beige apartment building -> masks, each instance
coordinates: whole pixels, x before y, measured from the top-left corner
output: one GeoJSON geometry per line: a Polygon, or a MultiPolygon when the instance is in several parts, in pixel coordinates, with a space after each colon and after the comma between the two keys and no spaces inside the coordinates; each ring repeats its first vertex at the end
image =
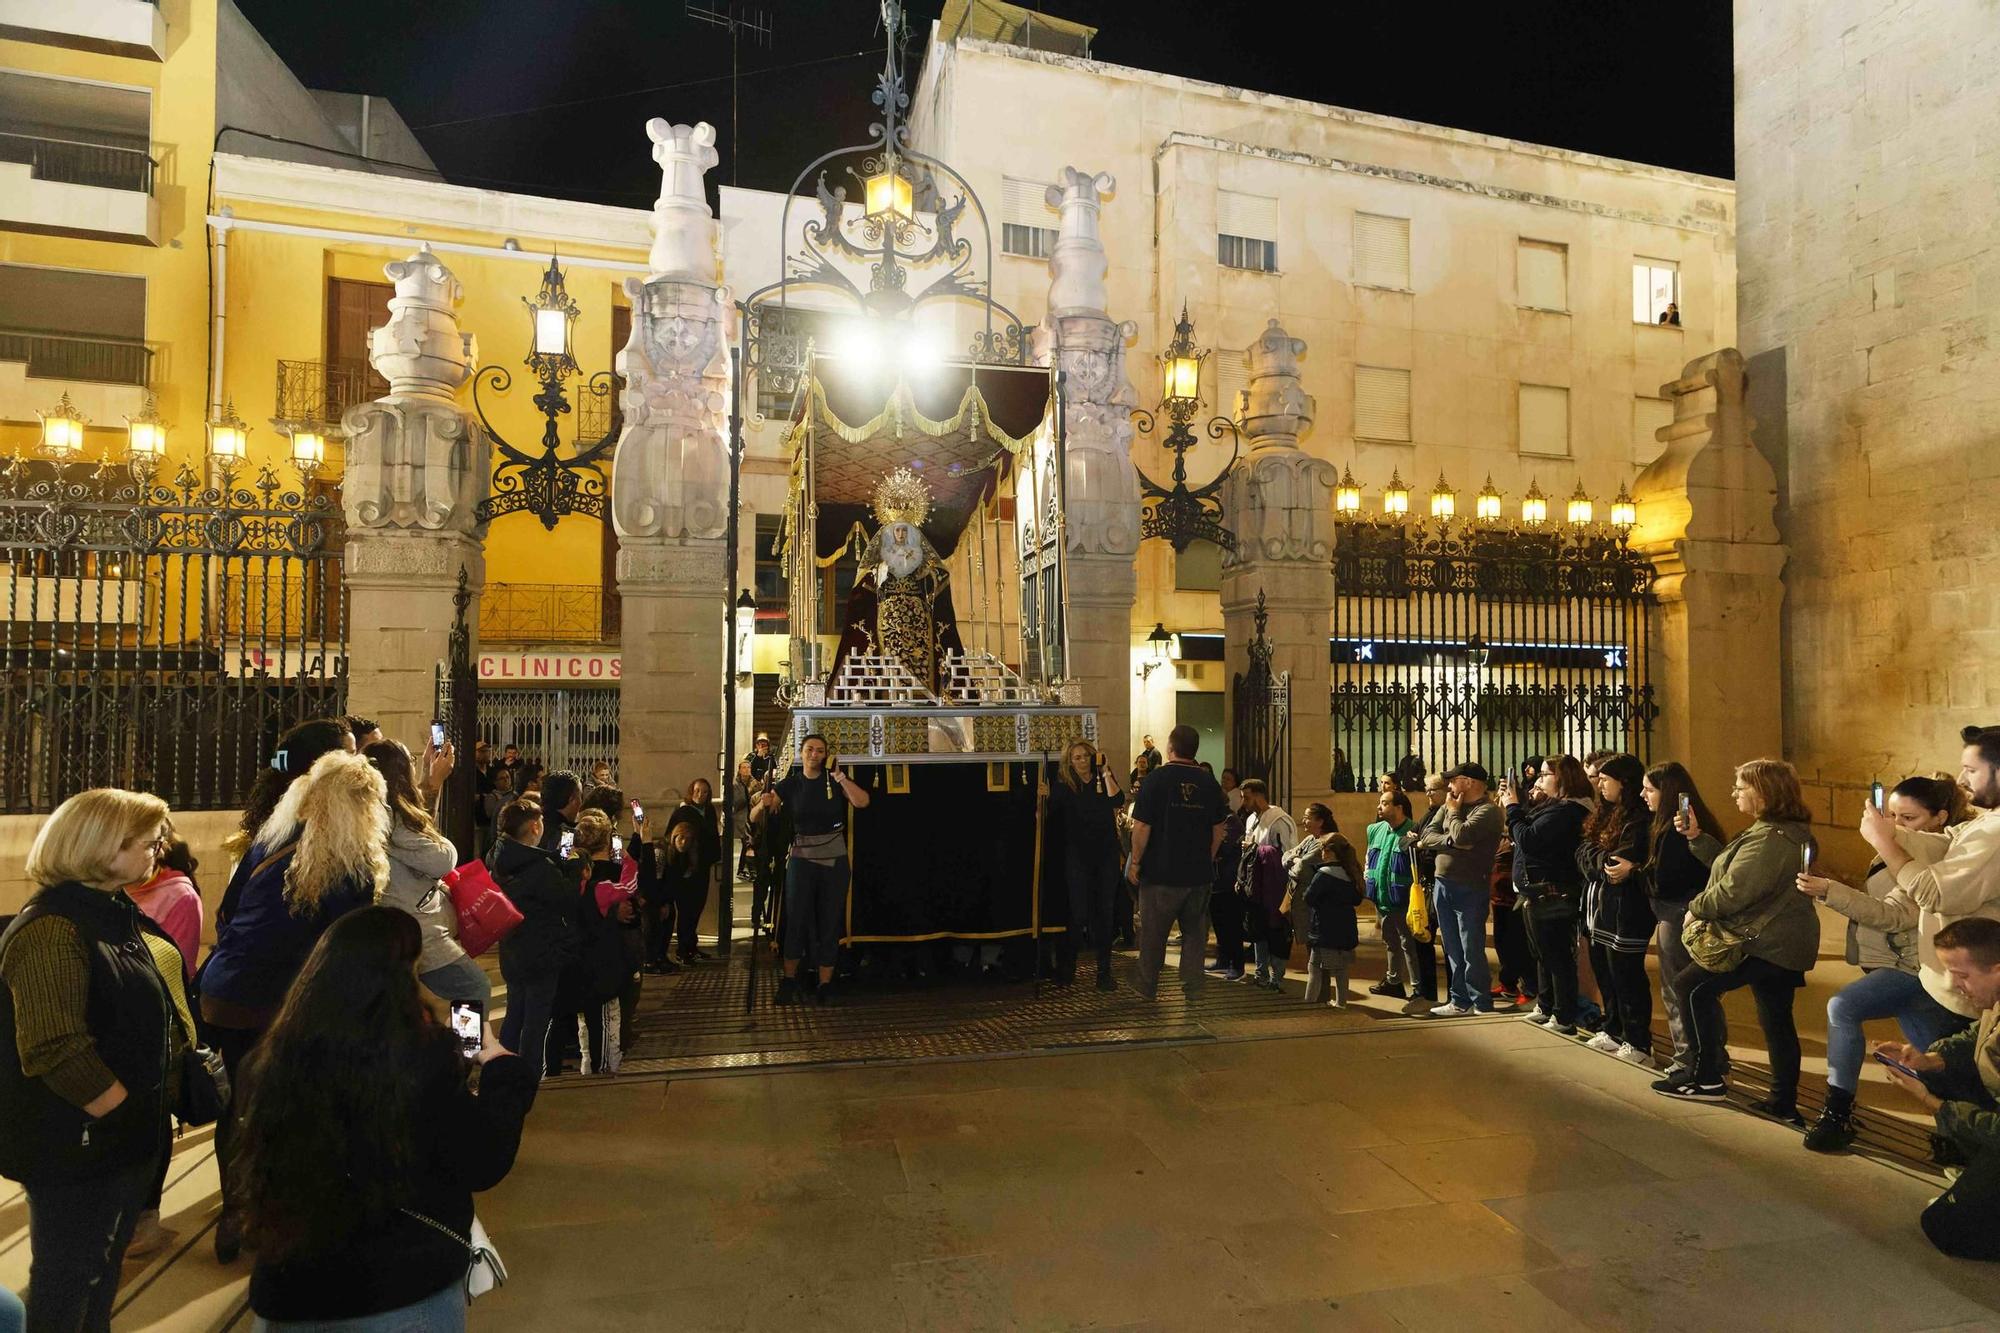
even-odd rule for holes
{"type": "MultiPolygon", "coordinates": [[[[1101,217],[1113,317],[1137,323],[1127,365],[1142,407],[1160,397],[1153,364],[1184,304],[1210,357],[1203,388],[1212,410],[1234,416],[1244,383],[1244,350],[1272,317],[1309,346],[1300,364],[1318,415],[1303,447],[1355,475],[1372,510],[1394,476],[1409,486],[1416,514],[1442,474],[1465,514],[1489,476],[1514,517],[1531,482],[1550,498],[1553,515],[1579,484],[1603,506],[1662,449],[1654,434],[1673,414],[1663,389],[1691,359],[1736,341],[1735,187],[1725,180],[1103,63],[1088,57],[1089,30],[1038,25],[979,38],[947,17],[934,31],[910,105],[913,143],[964,170],[985,205],[995,237],[994,294],[1031,324],[1043,316],[1057,218],[1043,191],[1065,165],[1116,178],[1101,217]],[[1671,302],[1680,322],[1660,322],[1671,302]]],[[[1163,542],[1142,546],[1133,630],[1219,631],[1217,553],[1198,545],[1178,561],[1163,542]]],[[[1135,681],[1134,733],[1173,725],[1176,700],[1135,681]]],[[[1189,458],[1191,480],[1206,480],[1229,454],[1207,439],[1189,458]]],[[[1155,480],[1165,480],[1168,454],[1142,438],[1134,455],[1155,480]]],[[[1181,690],[1225,688],[1217,670],[1173,673],[1181,690]]]]}

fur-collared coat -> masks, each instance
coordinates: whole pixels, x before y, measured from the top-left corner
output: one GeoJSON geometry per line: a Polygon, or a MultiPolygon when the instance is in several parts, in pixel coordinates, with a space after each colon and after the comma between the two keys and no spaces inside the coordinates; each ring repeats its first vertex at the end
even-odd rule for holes
{"type": "Polygon", "coordinates": [[[202,1007],[209,1023],[258,1031],[268,1025],[319,936],[332,921],[349,910],[373,903],[389,876],[386,789],[381,775],[360,755],[337,750],[320,757],[307,774],[288,789],[236,867],[224,898],[231,908],[201,974],[202,1007]]]}

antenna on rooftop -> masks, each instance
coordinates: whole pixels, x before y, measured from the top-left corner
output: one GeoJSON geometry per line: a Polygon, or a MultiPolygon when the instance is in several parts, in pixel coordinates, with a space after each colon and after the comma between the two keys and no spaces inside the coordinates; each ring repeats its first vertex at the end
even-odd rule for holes
{"type": "Polygon", "coordinates": [[[770,11],[762,5],[738,3],[734,0],[684,0],[684,12],[687,17],[727,30],[731,45],[731,140],[730,147],[731,185],[737,184],[737,165],[742,156],[739,137],[740,67],[738,59],[741,40],[747,35],[753,44],[768,48],[772,42],[773,27],[770,11]]]}

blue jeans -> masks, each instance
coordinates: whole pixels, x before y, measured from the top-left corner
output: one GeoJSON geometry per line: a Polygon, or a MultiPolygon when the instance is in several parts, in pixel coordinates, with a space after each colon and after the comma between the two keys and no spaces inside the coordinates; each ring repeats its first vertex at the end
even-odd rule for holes
{"type": "Polygon", "coordinates": [[[484,1015],[491,1012],[491,983],[483,968],[473,958],[462,956],[452,962],[418,975],[420,982],[434,994],[450,1003],[476,1004],[484,1015]]]}
{"type": "Polygon", "coordinates": [[[1870,1019],[1894,1018],[1908,1043],[1924,1052],[1936,1041],[1971,1026],[1971,1021],[1945,1008],[1927,993],[1918,977],[1892,968],[1877,968],[1841,989],[1828,1001],[1828,1082],[1849,1093],[1858,1086],[1858,1078],[1865,1056],[1863,1024],[1870,1019]]]}
{"type": "Polygon", "coordinates": [[[520,981],[508,976],[508,1006],[500,1033],[500,1041],[504,1048],[530,1061],[537,1070],[539,1079],[544,1071],[549,1028],[561,973],[555,972],[543,977],[520,981]]]}
{"type": "Polygon", "coordinates": [[[461,1283],[454,1282],[430,1297],[395,1310],[345,1319],[274,1322],[253,1314],[252,1333],[465,1333],[467,1304],[461,1283]]]}
{"type": "Polygon", "coordinates": [[[1456,884],[1439,878],[1434,889],[1434,913],[1446,952],[1449,1001],[1459,1007],[1490,1011],[1494,1005],[1490,994],[1491,976],[1485,949],[1486,926],[1491,896],[1487,887],[1456,884]]]}

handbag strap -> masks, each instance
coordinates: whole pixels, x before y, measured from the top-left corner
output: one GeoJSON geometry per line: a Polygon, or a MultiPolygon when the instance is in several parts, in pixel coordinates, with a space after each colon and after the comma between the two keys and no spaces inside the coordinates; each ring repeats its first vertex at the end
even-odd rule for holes
{"type": "Polygon", "coordinates": [[[292,843],[285,845],[277,851],[268,856],[252,870],[249,878],[254,879],[280,860],[296,851],[300,841],[295,839],[292,843]]]}
{"type": "Polygon", "coordinates": [[[461,1235],[452,1229],[433,1219],[409,1207],[400,1207],[398,1211],[415,1220],[452,1239],[466,1249],[469,1261],[477,1256],[477,1249],[472,1244],[469,1238],[461,1235]]]}

